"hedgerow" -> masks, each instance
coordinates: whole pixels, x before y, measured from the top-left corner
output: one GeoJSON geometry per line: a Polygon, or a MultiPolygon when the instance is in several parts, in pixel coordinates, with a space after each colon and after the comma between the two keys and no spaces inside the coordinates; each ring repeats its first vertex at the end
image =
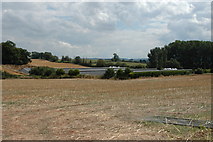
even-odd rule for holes
{"type": "Polygon", "coordinates": [[[176,70],[174,71],[155,71],[139,72],[131,72],[130,74],[130,78],[134,78],[145,77],[157,77],[162,75],[163,76],[179,75],[187,75],[191,73],[190,69],[189,71],[181,70],[176,70]]]}
{"type": "Polygon", "coordinates": [[[54,68],[44,67],[35,67],[31,69],[29,73],[31,73],[29,74],[36,77],[36,78],[40,77],[41,78],[49,79],[53,78],[51,79],[56,78],[71,78],[76,76],[80,74],[80,71],[78,69],[72,70],[74,69],[70,69],[67,75],[63,69],[59,69],[55,70],[54,68]]]}
{"type": "Polygon", "coordinates": [[[4,71],[2,71],[4,72],[0,71],[0,77],[1,79],[14,78],[18,78],[18,75],[16,75],[10,74],[4,71]]]}

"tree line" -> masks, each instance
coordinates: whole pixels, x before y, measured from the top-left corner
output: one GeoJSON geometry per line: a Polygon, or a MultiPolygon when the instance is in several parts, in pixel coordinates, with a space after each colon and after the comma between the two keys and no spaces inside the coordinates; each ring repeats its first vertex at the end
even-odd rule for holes
{"type": "Polygon", "coordinates": [[[77,69],[71,69],[67,72],[69,73],[64,73],[66,72],[62,69],[56,69],[48,67],[33,67],[30,71],[29,73],[31,73],[29,74],[37,78],[70,78],[78,76],[80,73],[81,72],[77,69]]]}
{"type": "Polygon", "coordinates": [[[168,67],[175,68],[181,68],[190,69],[201,68],[205,69],[212,68],[213,66],[213,62],[212,58],[213,52],[213,42],[207,41],[183,41],[175,40],[177,41],[168,44],[163,47],[162,48],[158,47],[155,48],[150,50],[150,53],[148,53],[149,61],[148,63],[148,67],[153,68],[157,68],[159,69],[168,67]]]}
{"type": "Polygon", "coordinates": [[[57,62],[59,58],[56,56],[52,55],[52,53],[50,52],[35,52],[35,51],[31,53],[31,58],[34,59],[42,59],[47,60],[53,62],[57,62]]]}
{"type": "MultiPolygon", "coordinates": [[[[171,68],[191,68],[189,69],[201,68],[206,69],[213,68],[213,61],[212,57],[213,53],[213,42],[207,41],[182,41],[176,40],[176,41],[168,44],[163,47],[157,47],[150,50],[150,53],[148,53],[148,67],[151,68],[158,68],[158,69],[170,67],[171,68]]],[[[60,59],[56,56],[49,52],[29,52],[25,49],[17,48],[15,43],[11,41],[1,42],[2,54],[2,64],[11,64],[20,65],[29,63],[33,59],[43,59],[48,60],[54,62],[62,62],[73,63],[93,67],[91,60],[83,59],[79,56],[77,56],[73,59],[68,56],[64,56],[60,59]]],[[[95,66],[101,67],[115,65],[114,63],[108,62],[106,64],[105,60],[99,59],[95,66]]],[[[119,56],[115,52],[111,61],[116,63],[116,65],[123,66],[127,65],[121,65],[119,56]]]]}

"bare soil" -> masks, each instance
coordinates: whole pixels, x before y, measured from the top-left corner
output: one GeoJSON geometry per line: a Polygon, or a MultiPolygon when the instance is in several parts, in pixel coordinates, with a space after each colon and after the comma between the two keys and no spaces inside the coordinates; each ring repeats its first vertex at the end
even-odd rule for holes
{"type": "Polygon", "coordinates": [[[6,140],[93,140],[148,140],[199,139],[210,139],[211,130],[204,128],[195,128],[143,122],[143,118],[156,115],[167,116],[171,116],[183,118],[189,118],[201,120],[211,120],[211,74],[203,75],[175,76],[168,77],[148,78],[121,81],[115,80],[81,79],[14,79],[2,80],[3,88],[2,104],[3,106],[3,139],[6,140]]]}

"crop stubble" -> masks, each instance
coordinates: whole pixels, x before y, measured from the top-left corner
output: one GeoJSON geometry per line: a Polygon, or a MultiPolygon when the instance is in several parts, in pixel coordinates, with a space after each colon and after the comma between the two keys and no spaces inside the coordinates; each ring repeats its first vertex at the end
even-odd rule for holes
{"type": "Polygon", "coordinates": [[[49,139],[82,139],[94,139],[127,139],[136,140],[183,139],[192,138],[190,139],[208,138],[207,134],[210,130],[189,128],[187,132],[180,132],[183,130],[178,127],[176,132],[170,126],[162,124],[147,124],[142,122],[142,119],[149,116],[158,115],[205,120],[210,120],[211,102],[211,75],[207,74],[205,75],[175,76],[171,77],[148,78],[122,81],[114,80],[82,79],[17,79],[3,80],[3,139],[25,139],[40,140],[49,139]],[[203,135],[198,137],[199,134],[203,135]]]}

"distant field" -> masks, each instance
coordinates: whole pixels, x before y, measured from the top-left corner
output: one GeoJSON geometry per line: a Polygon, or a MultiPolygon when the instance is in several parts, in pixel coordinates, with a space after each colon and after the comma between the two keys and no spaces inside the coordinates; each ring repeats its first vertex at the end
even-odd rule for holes
{"type": "Polygon", "coordinates": [[[69,63],[61,63],[51,62],[46,60],[36,59],[32,59],[32,62],[28,64],[31,66],[47,66],[53,68],[87,68],[87,67],[75,64],[69,63]]]}
{"type": "MultiPolygon", "coordinates": [[[[146,66],[146,64],[145,63],[141,63],[129,62],[118,62],[121,64],[126,64],[128,66],[138,66],[139,65],[146,66]]],[[[108,61],[112,63],[114,62],[108,61]]]]}
{"type": "Polygon", "coordinates": [[[3,140],[54,140],[58,139],[71,140],[69,139],[92,140],[101,139],[108,140],[110,139],[123,140],[127,139],[132,140],[147,140],[198,139],[210,139],[210,130],[203,128],[195,128],[179,126],[142,122],[143,118],[155,115],[180,117],[181,118],[189,118],[201,120],[210,120],[211,116],[211,74],[176,76],[152,78],[128,80],[121,81],[115,80],[81,79],[14,79],[2,80],[3,88],[3,99],[2,103],[3,107],[3,140]]]}
{"type": "MultiPolygon", "coordinates": [[[[146,66],[146,64],[145,63],[141,63],[129,62],[124,62],[120,61],[118,62],[114,62],[110,60],[104,60],[106,64],[107,63],[114,64],[115,65],[119,63],[120,64],[126,64],[128,66],[138,66],[139,65],[146,66]]],[[[89,62],[91,61],[92,65],[92,66],[96,66],[98,59],[84,59],[84,61],[89,62]]]]}

